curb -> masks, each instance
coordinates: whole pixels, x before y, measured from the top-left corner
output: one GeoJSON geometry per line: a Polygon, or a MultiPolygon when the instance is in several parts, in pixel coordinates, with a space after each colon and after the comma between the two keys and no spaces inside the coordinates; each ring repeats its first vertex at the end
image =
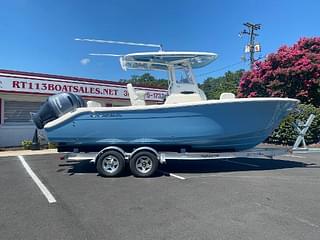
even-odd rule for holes
{"type": "Polygon", "coordinates": [[[4,157],[21,156],[19,155],[26,156],[35,155],[52,154],[56,154],[58,153],[57,149],[46,149],[44,150],[26,150],[10,151],[6,151],[0,152],[0,157],[4,157]]]}

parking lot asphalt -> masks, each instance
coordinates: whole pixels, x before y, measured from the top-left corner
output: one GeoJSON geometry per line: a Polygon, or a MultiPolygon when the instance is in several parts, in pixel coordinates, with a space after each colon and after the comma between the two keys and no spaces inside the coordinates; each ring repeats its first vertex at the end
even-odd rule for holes
{"type": "Polygon", "coordinates": [[[190,161],[173,160],[162,166],[153,178],[135,178],[128,172],[121,177],[113,178],[103,178],[98,175],[93,164],[88,161],[76,161],[60,160],[60,154],[29,156],[23,157],[33,171],[56,199],[56,203],[50,203],[26,171],[18,157],[0,157],[0,239],[140,239],[255,239],[314,239],[319,240],[320,230],[320,153],[307,153],[280,157],[274,160],[266,159],[238,159],[203,161],[190,161]]]}

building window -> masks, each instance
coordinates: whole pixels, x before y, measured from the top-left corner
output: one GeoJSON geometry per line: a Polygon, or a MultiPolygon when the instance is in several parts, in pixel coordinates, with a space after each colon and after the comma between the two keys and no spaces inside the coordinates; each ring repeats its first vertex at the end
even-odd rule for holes
{"type": "Polygon", "coordinates": [[[4,101],[4,124],[32,124],[31,117],[30,113],[34,113],[38,111],[41,104],[41,102],[30,102],[24,101],[26,102],[20,101],[4,101]]]}

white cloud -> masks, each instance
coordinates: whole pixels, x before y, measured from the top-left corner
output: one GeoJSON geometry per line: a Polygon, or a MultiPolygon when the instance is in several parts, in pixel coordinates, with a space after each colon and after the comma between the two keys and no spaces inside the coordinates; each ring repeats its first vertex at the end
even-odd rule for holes
{"type": "Polygon", "coordinates": [[[88,58],[84,58],[80,60],[81,65],[85,65],[89,64],[91,60],[88,58]]]}

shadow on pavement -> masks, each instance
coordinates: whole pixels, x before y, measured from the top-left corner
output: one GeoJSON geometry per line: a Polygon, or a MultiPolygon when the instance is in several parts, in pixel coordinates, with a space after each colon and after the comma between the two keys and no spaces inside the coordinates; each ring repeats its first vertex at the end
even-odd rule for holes
{"type": "MultiPolygon", "coordinates": [[[[159,169],[165,172],[174,173],[212,173],[225,172],[248,171],[259,171],[280,169],[293,168],[320,168],[320,166],[313,164],[309,164],[302,162],[286,160],[261,159],[243,158],[237,158],[235,159],[204,160],[167,160],[167,164],[161,165],[160,164],[159,169]]],[[[67,160],[60,164],[56,172],[67,172],[71,176],[75,174],[84,173],[90,173],[98,175],[95,165],[88,160],[75,161],[71,161],[67,160]]],[[[125,177],[131,175],[130,171],[127,166],[125,171],[121,177],[125,177]]],[[[157,171],[153,177],[159,177],[164,175],[161,171],[157,171]]]]}
{"type": "Polygon", "coordinates": [[[264,159],[240,158],[233,159],[206,160],[168,160],[166,165],[160,166],[162,170],[167,172],[174,173],[213,173],[222,172],[245,171],[259,171],[280,169],[291,168],[317,167],[320,168],[320,166],[316,166],[315,164],[309,164],[302,162],[286,160],[264,159]]]}
{"type": "MultiPolygon", "coordinates": [[[[86,173],[90,174],[91,173],[100,176],[97,171],[94,163],[92,163],[88,160],[82,160],[78,161],[72,160],[68,160],[58,165],[61,168],[57,169],[57,172],[67,172],[70,176],[81,173],[86,173]]],[[[128,170],[128,166],[126,166],[126,168],[124,172],[119,176],[117,177],[127,177],[131,175],[132,175],[129,169],[128,170]]],[[[159,177],[163,174],[157,171],[152,177],[159,177]]]]}
{"type": "Polygon", "coordinates": [[[62,168],[60,168],[56,171],[58,172],[62,172],[63,171],[68,173],[71,175],[72,175],[76,173],[93,173],[97,174],[97,171],[95,167],[94,163],[92,163],[88,160],[83,160],[79,161],[73,160],[68,160],[58,165],[62,168]]]}

